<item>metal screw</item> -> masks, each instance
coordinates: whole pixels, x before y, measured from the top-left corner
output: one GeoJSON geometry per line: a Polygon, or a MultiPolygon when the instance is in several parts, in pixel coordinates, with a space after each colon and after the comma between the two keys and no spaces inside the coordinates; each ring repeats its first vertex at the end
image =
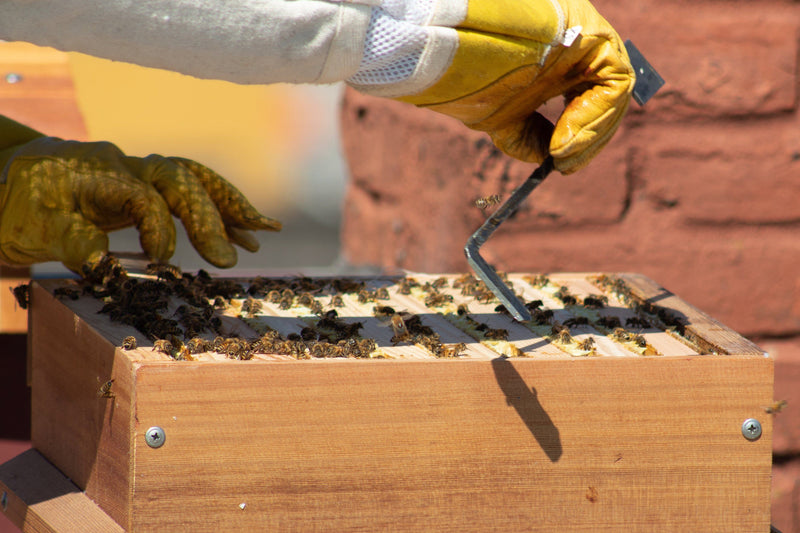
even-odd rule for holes
{"type": "Polygon", "coordinates": [[[23,78],[20,74],[16,73],[7,73],[5,77],[5,82],[11,84],[15,84],[21,82],[23,78]]]}
{"type": "Polygon", "coordinates": [[[762,433],[762,427],[759,421],[753,418],[749,418],[743,422],[741,430],[744,437],[749,440],[753,441],[759,439],[762,433]]]}
{"type": "Polygon", "coordinates": [[[2,496],[0,496],[0,506],[2,506],[3,513],[7,511],[8,503],[8,495],[6,491],[3,491],[2,496]]]}
{"type": "Polygon", "coordinates": [[[166,436],[164,431],[161,427],[153,426],[148,429],[145,433],[145,440],[148,445],[153,448],[159,448],[164,444],[166,436]]]}

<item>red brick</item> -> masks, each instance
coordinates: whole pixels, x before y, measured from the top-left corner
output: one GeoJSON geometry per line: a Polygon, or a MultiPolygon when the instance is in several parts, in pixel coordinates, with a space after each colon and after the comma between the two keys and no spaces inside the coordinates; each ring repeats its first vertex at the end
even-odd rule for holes
{"type": "Polygon", "coordinates": [[[791,5],[737,2],[733,3],[709,2],[684,3],[644,2],[614,2],[610,0],[600,0],[593,3],[625,39],[631,39],[666,81],[665,87],[647,106],[648,112],[666,118],[696,120],[700,117],[767,115],[794,110],[796,104],[797,8],[791,5]]]}
{"type": "Polygon", "coordinates": [[[790,461],[773,465],[773,470],[771,504],[771,524],[783,533],[800,533],[800,459],[795,459],[790,461]]]}
{"type": "Polygon", "coordinates": [[[697,124],[650,124],[640,132],[639,144],[646,156],[640,178],[644,184],[646,199],[656,205],[666,202],[674,204],[688,222],[718,224],[762,223],[767,224],[800,222],[800,146],[798,132],[800,126],[796,119],[781,119],[750,121],[747,126],[706,122],[697,124]]]}

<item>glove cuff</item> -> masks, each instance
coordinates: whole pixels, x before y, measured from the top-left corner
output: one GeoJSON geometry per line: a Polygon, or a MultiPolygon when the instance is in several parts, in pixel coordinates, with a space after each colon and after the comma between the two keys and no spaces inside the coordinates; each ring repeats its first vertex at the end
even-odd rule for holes
{"type": "Polygon", "coordinates": [[[446,71],[452,62],[458,45],[458,35],[454,28],[466,18],[468,0],[382,0],[380,6],[373,8],[364,44],[364,53],[358,71],[346,81],[359,91],[377,96],[394,97],[417,93],[433,85],[446,71]]]}

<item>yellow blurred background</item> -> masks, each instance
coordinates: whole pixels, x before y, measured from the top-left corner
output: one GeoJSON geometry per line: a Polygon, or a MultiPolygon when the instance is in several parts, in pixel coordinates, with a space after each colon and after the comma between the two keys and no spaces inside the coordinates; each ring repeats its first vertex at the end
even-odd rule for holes
{"type": "MultiPolygon", "coordinates": [[[[203,80],[171,72],[106,60],[77,53],[64,53],[23,43],[0,43],[0,62],[6,82],[0,88],[0,112],[54,136],[82,137],[74,132],[85,131],[85,140],[113,141],[127,154],[141,156],[152,153],[192,158],[212,168],[236,185],[262,213],[283,220],[285,228],[280,234],[259,233],[263,251],[253,256],[242,251],[239,266],[246,269],[272,268],[330,264],[338,254],[338,228],[345,177],[338,136],[338,105],[342,86],[298,86],[294,85],[246,86],[215,80],[203,80]],[[36,114],[19,117],[21,96],[46,106],[36,114]],[[66,88],[53,83],[53,79],[69,78],[66,88]],[[70,118],[68,107],[77,107],[79,119],[70,118]],[[82,116],[83,128],[71,128],[82,116]]],[[[181,230],[174,262],[185,268],[208,268],[188,245],[181,230]]],[[[112,248],[136,249],[136,231],[123,229],[121,237],[112,234],[112,248]]]]}

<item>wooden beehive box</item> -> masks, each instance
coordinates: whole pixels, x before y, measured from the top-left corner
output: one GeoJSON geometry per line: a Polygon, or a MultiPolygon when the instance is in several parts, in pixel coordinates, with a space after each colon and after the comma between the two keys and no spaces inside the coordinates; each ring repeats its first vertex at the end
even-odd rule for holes
{"type": "MultiPolygon", "coordinates": [[[[174,339],[170,354],[155,351],[153,341],[134,327],[108,318],[136,322],[97,287],[99,299],[73,292],[77,282],[41,281],[32,286],[33,445],[126,531],[422,530],[525,531],[768,531],[770,519],[771,421],[764,408],[772,403],[773,361],[759,348],[644,277],[636,275],[549,274],[548,278],[510,274],[509,283],[535,311],[536,321],[528,325],[513,322],[464,277],[415,275],[412,279],[376,278],[359,285],[353,280],[215,280],[229,289],[240,283],[238,297],[221,299],[203,316],[217,329],[199,335],[209,342],[217,335],[251,340],[271,335],[259,350],[235,341],[217,342],[218,351],[191,354],[174,339]],[[760,421],[763,435],[753,441],[743,436],[743,422],[750,418],[760,421]],[[146,441],[155,428],[163,430],[163,445],[153,448],[146,441]],[[128,335],[136,338],[136,349],[121,348],[128,335]],[[353,339],[337,343],[337,332],[353,339]]],[[[175,320],[180,330],[196,327],[182,318],[200,310],[173,291],[166,308],[154,303],[160,317],[175,320]]],[[[186,286],[208,278],[188,276],[186,286]]]]}

